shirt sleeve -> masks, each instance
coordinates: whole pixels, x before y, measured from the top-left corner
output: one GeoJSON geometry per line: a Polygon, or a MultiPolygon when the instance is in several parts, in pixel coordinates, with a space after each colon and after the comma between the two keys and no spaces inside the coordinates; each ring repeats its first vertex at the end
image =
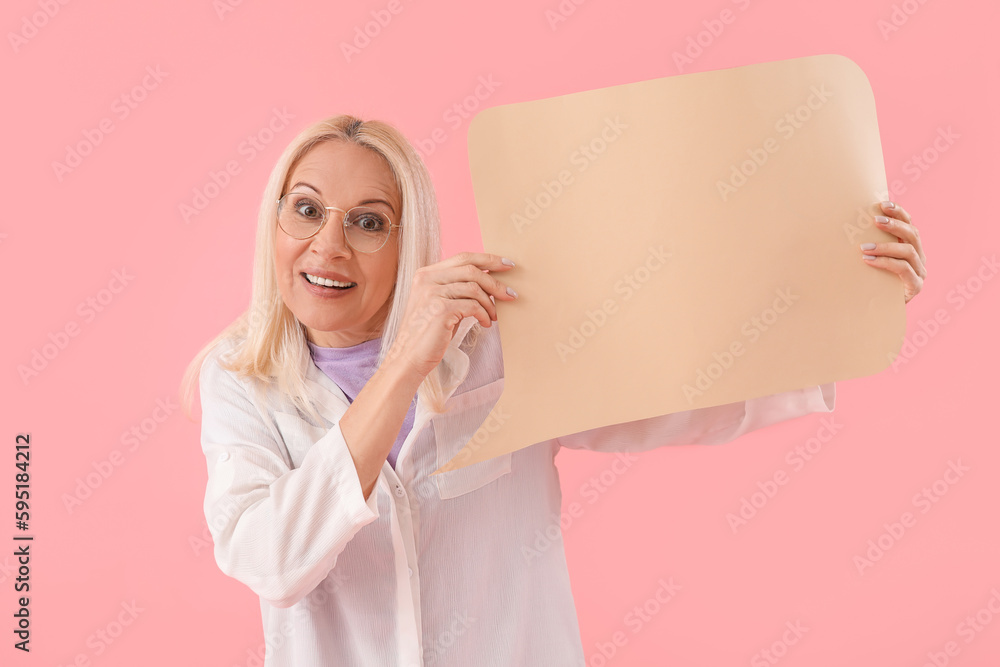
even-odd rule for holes
{"type": "Polygon", "coordinates": [[[624,423],[610,425],[556,438],[559,445],[573,449],[583,449],[606,452],[638,452],[651,450],[661,446],[698,444],[707,445],[729,442],[748,432],[779,422],[816,412],[833,412],[835,405],[835,383],[830,383],[732,403],[675,413],[624,423]]]}
{"type": "Polygon", "coordinates": [[[205,516],[213,538],[215,559],[223,573],[240,581],[273,606],[285,608],[298,602],[328,576],[346,545],[362,527],[378,518],[376,489],[365,499],[356,468],[338,423],[308,449],[299,468],[290,468],[282,447],[237,375],[221,368],[211,353],[201,368],[200,387],[202,406],[202,448],[207,460],[208,480],[204,504],[205,516]]]}

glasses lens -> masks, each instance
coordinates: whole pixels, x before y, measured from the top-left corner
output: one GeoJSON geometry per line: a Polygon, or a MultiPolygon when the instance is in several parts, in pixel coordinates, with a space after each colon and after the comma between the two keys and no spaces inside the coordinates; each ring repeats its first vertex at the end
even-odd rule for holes
{"type": "Polygon", "coordinates": [[[284,232],[295,238],[303,239],[315,234],[322,225],[326,215],[326,209],[315,197],[301,193],[289,193],[280,200],[278,208],[278,224],[284,232]]]}
{"type": "Polygon", "coordinates": [[[385,244],[391,229],[391,222],[386,214],[376,209],[367,207],[357,207],[350,210],[347,215],[346,226],[347,241],[356,249],[362,252],[373,252],[378,250],[385,244]]]}

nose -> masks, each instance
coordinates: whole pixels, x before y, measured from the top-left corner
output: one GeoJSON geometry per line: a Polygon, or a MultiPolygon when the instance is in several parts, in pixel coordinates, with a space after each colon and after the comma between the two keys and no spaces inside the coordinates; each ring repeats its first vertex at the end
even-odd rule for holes
{"type": "Polygon", "coordinates": [[[346,213],[335,209],[327,209],[329,218],[318,233],[312,238],[311,250],[324,257],[351,257],[352,249],[347,242],[344,221],[346,213]]]}

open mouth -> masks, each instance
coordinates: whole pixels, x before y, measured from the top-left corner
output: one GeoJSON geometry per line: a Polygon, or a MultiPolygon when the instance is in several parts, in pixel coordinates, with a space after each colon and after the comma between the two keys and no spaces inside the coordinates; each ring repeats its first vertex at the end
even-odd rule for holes
{"type": "Polygon", "coordinates": [[[316,286],[336,290],[346,290],[355,287],[358,283],[350,282],[342,282],[324,278],[306,273],[301,273],[309,283],[316,286]]]}

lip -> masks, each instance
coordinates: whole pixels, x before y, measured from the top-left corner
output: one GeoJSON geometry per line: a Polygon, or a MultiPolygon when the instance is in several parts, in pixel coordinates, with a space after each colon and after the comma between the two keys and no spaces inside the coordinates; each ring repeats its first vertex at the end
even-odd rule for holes
{"type": "Polygon", "coordinates": [[[358,282],[353,280],[345,275],[330,271],[323,270],[316,268],[306,268],[301,273],[307,273],[315,276],[338,281],[339,282],[358,282]]]}
{"type": "Polygon", "coordinates": [[[349,289],[340,290],[336,289],[332,289],[315,285],[309,282],[303,272],[300,277],[305,290],[311,294],[322,299],[334,299],[345,298],[350,294],[352,294],[352,290],[358,289],[357,285],[349,289]]]}

